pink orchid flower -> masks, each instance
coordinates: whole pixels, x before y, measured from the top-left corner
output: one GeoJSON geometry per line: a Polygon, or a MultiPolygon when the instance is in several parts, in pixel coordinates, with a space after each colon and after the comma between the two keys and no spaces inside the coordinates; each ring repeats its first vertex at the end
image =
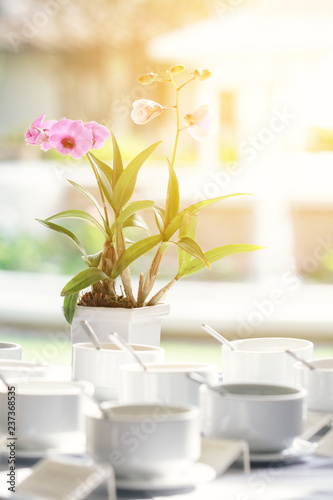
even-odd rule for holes
{"type": "Polygon", "coordinates": [[[139,125],[145,124],[157,116],[159,116],[166,108],[159,104],[151,100],[144,99],[140,99],[133,102],[133,109],[131,113],[131,117],[134,122],[139,125]]]}
{"type": "Polygon", "coordinates": [[[187,114],[184,118],[188,126],[186,127],[191,136],[197,141],[201,141],[206,139],[218,130],[218,123],[217,116],[211,111],[207,105],[202,105],[192,114],[187,114]]]}
{"type": "Polygon", "coordinates": [[[51,127],[49,141],[56,149],[56,151],[63,155],[70,154],[74,159],[79,159],[93,147],[93,136],[90,130],[86,128],[81,120],[77,120],[75,121],[64,118],[51,127]]]}
{"type": "Polygon", "coordinates": [[[91,146],[95,149],[99,149],[104,146],[104,143],[106,139],[110,136],[110,132],[106,127],[99,124],[95,121],[91,121],[84,124],[84,127],[90,131],[93,137],[93,146],[91,146]]]}
{"type": "Polygon", "coordinates": [[[56,120],[50,120],[43,123],[45,117],[45,113],[37,117],[25,134],[25,138],[27,143],[33,145],[40,145],[41,149],[46,151],[54,147],[49,143],[49,132],[51,128],[56,122],[56,120]]]}

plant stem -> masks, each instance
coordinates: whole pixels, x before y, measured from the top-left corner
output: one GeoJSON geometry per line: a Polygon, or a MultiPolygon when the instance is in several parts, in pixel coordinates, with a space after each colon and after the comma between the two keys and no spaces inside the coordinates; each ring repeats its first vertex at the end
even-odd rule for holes
{"type": "Polygon", "coordinates": [[[146,305],[148,306],[152,306],[156,304],[169,290],[178,280],[180,278],[173,278],[172,280],[154,295],[146,305]]]}
{"type": "MultiPolygon", "coordinates": [[[[138,305],[142,306],[152,289],[155,283],[159,270],[162,258],[162,255],[159,247],[149,269],[146,274],[141,295],[140,301],[138,305]]],[[[176,101],[174,107],[176,111],[176,132],[174,145],[171,163],[170,164],[170,168],[173,169],[175,161],[177,149],[180,130],[179,109],[179,87],[178,89],[171,75],[171,81],[176,91],[176,101]]],[[[169,175],[169,184],[171,181],[169,175]]],[[[167,215],[167,209],[166,211],[166,217],[167,215]]],[[[169,191],[169,185],[168,188],[169,191]]]]}
{"type": "Polygon", "coordinates": [[[178,90],[182,89],[183,87],[192,81],[196,79],[197,78],[193,77],[187,81],[180,86],[179,85],[178,90]]]}
{"type": "Polygon", "coordinates": [[[175,106],[176,114],[176,132],[175,141],[174,145],[172,158],[171,163],[171,168],[175,167],[174,166],[177,148],[180,130],[179,123],[179,90],[176,86],[172,80],[176,90],[176,102],[175,106]]]}
{"type": "Polygon", "coordinates": [[[137,305],[139,306],[143,304],[144,300],[142,300],[143,287],[144,283],[144,273],[142,272],[140,272],[139,282],[138,286],[137,301],[137,305]]]}
{"type": "MultiPolygon", "coordinates": [[[[126,295],[134,307],[138,305],[135,299],[132,291],[130,270],[128,266],[120,275],[121,279],[124,289],[126,295]]],[[[118,258],[120,257],[125,250],[126,246],[125,244],[125,240],[121,226],[119,226],[117,221],[117,217],[115,214],[115,220],[114,224],[115,232],[115,241],[116,251],[118,258]]]]}
{"type": "Polygon", "coordinates": [[[139,307],[143,305],[154,285],[156,278],[158,274],[162,257],[161,253],[158,249],[146,275],[143,285],[143,288],[141,293],[140,302],[138,303],[139,307]]]}

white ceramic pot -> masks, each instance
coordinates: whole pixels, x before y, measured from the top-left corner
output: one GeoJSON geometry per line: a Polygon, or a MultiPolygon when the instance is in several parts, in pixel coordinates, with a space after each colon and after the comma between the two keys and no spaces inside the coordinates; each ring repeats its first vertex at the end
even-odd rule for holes
{"type": "Polygon", "coordinates": [[[311,360],[313,357],[313,343],[309,341],[301,339],[285,338],[251,338],[240,340],[232,341],[233,351],[226,345],[222,345],[222,362],[223,382],[244,382],[263,383],[293,386],[296,384],[296,373],[294,368],[295,362],[294,358],[284,352],[288,350],[292,351],[298,356],[306,360],[311,360]]]}
{"type": "Polygon", "coordinates": [[[139,364],[123,365],[120,369],[120,374],[121,378],[120,387],[120,401],[125,403],[143,402],[178,403],[185,403],[193,405],[199,405],[199,387],[198,383],[188,378],[188,374],[194,372],[200,375],[209,384],[216,384],[218,381],[218,368],[216,364],[202,363],[149,363],[145,372],[139,364]]]}
{"type": "Polygon", "coordinates": [[[333,358],[328,358],[324,359],[311,360],[311,365],[315,366],[315,371],[308,368],[300,362],[295,363],[297,385],[306,389],[307,393],[307,401],[308,409],[316,411],[329,412],[333,412],[333,358]]]}
{"type": "Polygon", "coordinates": [[[71,440],[77,441],[79,435],[83,434],[85,421],[83,403],[83,388],[93,394],[93,387],[89,384],[79,384],[72,382],[64,382],[45,380],[33,380],[25,381],[14,379],[8,380],[9,388],[1,384],[0,391],[0,434],[8,434],[8,411],[15,411],[15,436],[17,440],[16,445],[19,450],[37,451],[52,448],[57,448],[67,442],[69,444],[71,440]]]}
{"type": "Polygon", "coordinates": [[[108,334],[117,332],[126,343],[140,344],[144,345],[159,346],[160,344],[161,325],[162,317],[168,315],[170,308],[169,304],[158,304],[154,306],[130,309],[122,308],[88,307],[80,306],[76,306],[75,313],[71,327],[72,339],[72,343],[87,342],[87,335],[80,322],[85,320],[89,322],[101,342],[109,342],[108,334]]]}
{"type": "Polygon", "coordinates": [[[160,405],[156,404],[138,405],[113,405],[109,403],[103,403],[103,407],[112,411],[111,421],[93,414],[87,415],[87,453],[97,461],[109,461],[113,467],[117,476],[130,476],[132,479],[134,475],[166,475],[175,473],[179,474],[200,457],[201,446],[200,437],[200,417],[198,408],[185,405],[160,405]]]}
{"type": "Polygon", "coordinates": [[[289,447],[295,438],[302,433],[306,415],[305,390],[289,387],[261,384],[222,384],[213,390],[205,385],[200,387],[200,403],[202,423],[202,432],[205,437],[228,439],[245,439],[249,444],[250,452],[279,452],[289,447]],[[220,389],[228,390],[230,394],[215,392],[220,389]]]}
{"type": "Polygon", "coordinates": [[[14,359],[19,360],[21,359],[22,351],[22,347],[20,344],[14,343],[4,342],[0,342],[0,359],[14,359]]]}
{"type": "MultiPolygon", "coordinates": [[[[117,399],[119,392],[120,379],[119,368],[123,365],[133,362],[133,358],[128,352],[121,350],[116,346],[110,342],[101,344],[102,349],[97,349],[90,343],[81,343],[73,344],[72,349],[72,378],[75,380],[83,380],[92,383],[95,387],[95,396],[100,400],[112,400],[117,399]]],[[[130,344],[142,361],[143,363],[160,362],[164,362],[164,349],[159,347],[130,344]]]]}

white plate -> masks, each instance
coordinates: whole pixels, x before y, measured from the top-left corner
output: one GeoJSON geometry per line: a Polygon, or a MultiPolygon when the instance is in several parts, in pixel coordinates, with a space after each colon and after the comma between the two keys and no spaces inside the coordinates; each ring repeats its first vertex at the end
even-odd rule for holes
{"type": "MultiPolygon", "coordinates": [[[[55,449],[24,449],[16,448],[15,455],[17,460],[36,460],[53,456],[58,455],[67,455],[80,456],[85,453],[85,444],[83,440],[80,442],[76,442],[73,444],[70,443],[65,446],[55,449]]],[[[2,450],[0,453],[0,458],[7,458],[8,454],[7,450],[2,450]]]]}
{"type": "Polygon", "coordinates": [[[116,483],[117,489],[132,491],[137,490],[153,491],[156,490],[164,491],[176,489],[182,489],[196,486],[196,485],[214,480],[216,476],[216,473],[214,469],[208,465],[197,462],[195,463],[187,470],[175,475],[154,477],[142,479],[136,478],[116,478],[116,483]]]}
{"type": "Polygon", "coordinates": [[[293,462],[299,460],[299,459],[314,453],[316,449],[316,443],[313,443],[297,438],[294,441],[292,446],[286,449],[281,452],[275,453],[250,453],[250,461],[254,463],[257,462],[293,462]]]}

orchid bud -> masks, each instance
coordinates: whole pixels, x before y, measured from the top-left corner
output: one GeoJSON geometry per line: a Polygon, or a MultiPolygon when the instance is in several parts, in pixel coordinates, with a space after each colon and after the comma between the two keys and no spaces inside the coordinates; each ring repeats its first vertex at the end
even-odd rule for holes
{"type": "Polygon", "coordinates": [[[154,82],[154,81],[158,75],[154,73],[151,72],[151,73],[144,74],[139,77],[138,77],[137,81],[141,84],[146,85],[148,85],[154,82]]]}
{"type": "Polygon", "coordinates": [[[170,68],[170,72],[173,74],[177,74],[181,73],[185,71],[185,66],[180,64],[179,65],[175,65],[170,68]]]}
{"type": "Polygon", "coordinates": [[[195,69],[192,74],[193,74],[198,81],[203,81],[211,77],[211,72],[207,69],[195,69]]]}

